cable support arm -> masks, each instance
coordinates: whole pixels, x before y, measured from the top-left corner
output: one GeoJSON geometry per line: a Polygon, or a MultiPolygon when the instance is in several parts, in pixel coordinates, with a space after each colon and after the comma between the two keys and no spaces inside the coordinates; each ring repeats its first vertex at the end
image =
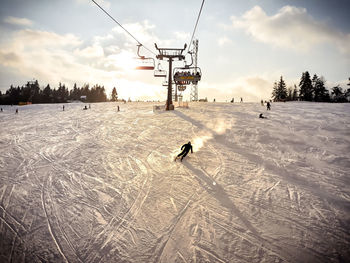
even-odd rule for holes
{"type": "Polygon", "coordinates": [[[183,53],[187,46],[186,42],[184,45],[184,48],[159,48],[155,42],[155,47],[158,51],[159,53],[160,54],[156,56],[158,60],[159,59],[162,60],[164,56],[165,57],[168,57],[177,58],[180,60],[184,59],[184,57],[183,53]]]}

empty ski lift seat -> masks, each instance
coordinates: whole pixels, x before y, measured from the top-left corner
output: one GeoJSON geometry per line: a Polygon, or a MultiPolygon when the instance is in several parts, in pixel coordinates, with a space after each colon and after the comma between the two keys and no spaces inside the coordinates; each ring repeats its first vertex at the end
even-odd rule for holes
{"type": "Polygon", "coordinates": [[[166,77],[167,75],[166,71],[164,70],[155,70],[154,73],[154,77],[166,77]]]}
{"type": "Polygon", "coordinates": [[[141,70],[154,70],[155,66],[154,68],[154,63],[152,59],[151,60],[149,59],[141,59],[139,63],[136,67],[136,69],[141,70]]]}

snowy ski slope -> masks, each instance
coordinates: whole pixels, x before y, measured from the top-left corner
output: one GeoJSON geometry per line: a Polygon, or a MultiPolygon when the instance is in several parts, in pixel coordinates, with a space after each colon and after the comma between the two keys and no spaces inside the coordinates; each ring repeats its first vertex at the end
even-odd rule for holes
{"type": "Polygon", "coordinates": [[[153,103],[109,103],[91,104],[91,110],[82,110],[83,104],[65,104],[65,112],[60,104],[23,106],[19,108],[19,114],[15,115],[15,107],[5,106],[0,116],[0,262],[261,262],[350,262],[350,104],[295,103],[273,103],[271,112],[257,103],[191,103],[189,109],[179,108],[169,112],[152,112],[153,103]],[[187,156],[182,163],[173,161],[181,146],[190,140],[194,147],[194,153],[187,156]],[[264,113],[269,119],[258,119],[259,113],[264,113]],[[117,113],[117,105],[122,108],[117,113]]]}

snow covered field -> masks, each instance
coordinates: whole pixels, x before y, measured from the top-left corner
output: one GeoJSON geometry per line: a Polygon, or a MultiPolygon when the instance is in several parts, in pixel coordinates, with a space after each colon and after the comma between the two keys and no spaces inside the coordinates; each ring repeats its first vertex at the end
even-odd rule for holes
{"type": "Polygon", "coordinates": [[[273,103],[271,112],[257,103],[191,103],[189,109],[178,108],[169,112],[152,112],[152,103],[131,103],[123,104],[109,103],[91,104],[91,110],[82,111],[83,104],[65,104],[65,112],[60,104],[19,106],[19,115],[14,115],[15,107],[4,107],[4,112],[0,113],[0,262],[247,262],[350,262],[350,104],[296,103],[273,103]],[[181,162],[172,161],[181,146],[191,140],[195,151],[181,162]],[[258,119],[261,112],[269,119],[258,119]],[[117,113],[117,105],[122,108],[117,113]]]}

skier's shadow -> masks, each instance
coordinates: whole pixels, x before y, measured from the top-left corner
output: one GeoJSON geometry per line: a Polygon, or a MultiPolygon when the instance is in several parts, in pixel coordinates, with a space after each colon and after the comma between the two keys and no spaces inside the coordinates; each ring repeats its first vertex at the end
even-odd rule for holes
{"type": "Polygon", "coordinates": [[[243,222],[247,229],[251,232],[256,236],[260,236],[256,229],[252,225],[249,221],[241,212],[232,201],[222,186],[215,182],[215,185],[212,177],[206,174],[201,170],[196,168],[192,165],[186,161],[182,162],[188,169],[192,171],[195,176],[195,178],[203,188],[215,198],[218,200],[221,205],[228,209],[243,222]]]}
{"type": "Polygon", "coordinates": [[[179,111],[178,111],[175,110],[171,112],[178,116],[187,121],[202,129],[205,129],[210,130],[207,127],[200,122],[186,115],[179,111]]]}

